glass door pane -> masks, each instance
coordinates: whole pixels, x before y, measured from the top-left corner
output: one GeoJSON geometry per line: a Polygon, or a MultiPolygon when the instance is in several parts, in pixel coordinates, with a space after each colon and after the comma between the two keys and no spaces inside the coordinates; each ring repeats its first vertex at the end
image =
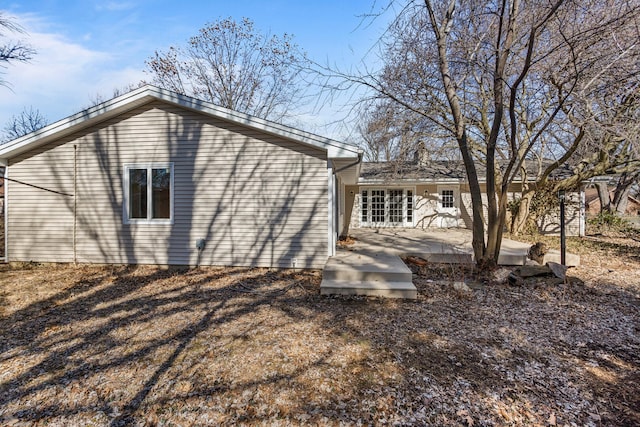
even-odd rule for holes
{"type": "Polygon", "coordinates": [[[403,221],[403,190],[393,189],[389,191],[389,223],[392,225],[402,225],[403,221]]]}
{"type": "Polygon", "coordinates": [[[371,208],[371,223],[384,224],[385,220],[385,190],[371,190],[371,202],[370,200],[371,208]]]}
{"type": "Polygon", "coordinates": [[[361,222],[363,223],[367,223],[369,222],[368,217],[369,210],[368,203],[368,190],[363,190],[361,193],[361,222]]]}

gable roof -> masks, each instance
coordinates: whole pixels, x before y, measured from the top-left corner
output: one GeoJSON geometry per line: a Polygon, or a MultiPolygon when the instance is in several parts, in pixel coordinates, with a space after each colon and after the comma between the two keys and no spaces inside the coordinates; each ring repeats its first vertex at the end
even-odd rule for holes
{"type": "Polygon", "coordinates": [[[0,164],[5,164],[8,159],[38,147],[54,140],[73,133],[155,100],[166,102],[190,110],[290,140],[308,146],[327,151],[328,159],[359,159],[362,152],[358,147],[327,138],[221,107],[211,103],[150,85],[146,85],[125,94],[102,103],[58,121],[34,132],[8,142],[0,147],[0,164]]]}

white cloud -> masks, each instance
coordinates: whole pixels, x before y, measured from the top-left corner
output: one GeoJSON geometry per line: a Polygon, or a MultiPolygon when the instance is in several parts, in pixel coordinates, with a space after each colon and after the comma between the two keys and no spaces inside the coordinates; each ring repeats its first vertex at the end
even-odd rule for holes
{"type": "Polygon", "coordinates": [[[37,109],[50,121],[58,120],[76,112],[89,104],[90,97],[98,93],[109,96],[114,88],[137,82],[144,77],[141,62],[139,71],[135,69],[136,64],[122,64],[116,53],[93,50],[81,43],[87,40],[72,41],[59,34],[37,30],[43,27],[34,16],[18,17],[20,23],[28,32],[27,41],[37,52],[32,61],[10,65],[2,77],[9,84],[11,89],[0,87],[2,101],[0,105],[0,128],[12,115],[19,114],[25,106],[32,106],[37,109]]]}

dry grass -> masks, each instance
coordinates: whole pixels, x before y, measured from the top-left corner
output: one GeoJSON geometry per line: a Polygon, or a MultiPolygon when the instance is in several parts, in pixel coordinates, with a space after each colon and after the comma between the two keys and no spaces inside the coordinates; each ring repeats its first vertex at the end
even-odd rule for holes
{"type": "Polygon", "coordinates": [[[272,271],[264,269],[203,268],[179,271],[149,267],[71,266],[4,268],[0,278],[0,425],[308,425],[565,425],[640,425],[639,371],[640,363],[640,263],[625,262],[614,269],[601,258],[599,264],[572,272],[586,281],[557,286],[540,282],[524,288],[480,284],[467,296],[452,289],[443,271],[433,266],[421,269],[415,281],[420,293],[416,302],[361,298],[326,298],[318,296],[319,271],[272,271]]]}

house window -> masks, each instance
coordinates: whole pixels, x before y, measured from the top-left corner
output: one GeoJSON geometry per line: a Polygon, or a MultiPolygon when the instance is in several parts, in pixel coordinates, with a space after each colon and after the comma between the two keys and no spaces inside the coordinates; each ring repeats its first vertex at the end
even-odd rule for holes
{"type": "Polygon", "coordinates": [[[124,166],[124,223],[138,223],[169,224],[173,222],[173,163],[154,164],[133,164],[124,166]]]}
{"type": "Polygon", "coordinates": [[[454,191],[452,190],[442,190],[441,193],[441,204],[442,208],[453,208],[455,207],[454,202],[454,191]]]}
{"type": "Polygon", "coordinates": [[[403,189],[365,189],[361,191],[361,226],[413,226],[413,220],[414,216],[413,211],[414,207],[413,194],[413,190],[403,189]]]}

